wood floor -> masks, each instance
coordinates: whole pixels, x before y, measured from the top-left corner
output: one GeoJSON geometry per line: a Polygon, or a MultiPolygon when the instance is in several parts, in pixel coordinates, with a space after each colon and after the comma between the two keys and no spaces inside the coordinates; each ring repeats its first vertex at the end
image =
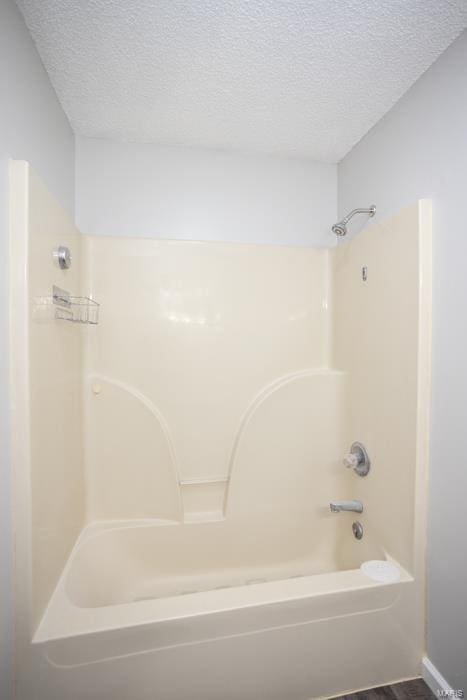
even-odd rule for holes
{"type": "Polygon", "coordinates": [[[419,679],[372,689],[352,694],[341,696],[335,700],[432,700],[436,697],[422,679],[419,679]]]}

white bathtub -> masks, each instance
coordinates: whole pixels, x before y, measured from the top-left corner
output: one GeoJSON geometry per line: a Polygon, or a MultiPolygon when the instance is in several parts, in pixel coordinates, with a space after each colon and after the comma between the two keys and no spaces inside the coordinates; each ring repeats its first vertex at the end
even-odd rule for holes
{"type": "MultiPolygon", "coordinates": [[[[315,599],[315,606],[320,597],[343,593],[349,603],[351,591],[371,590],[364,608],[378,607],[396,595],[397,586],[390,587],[382,594],[382,587],[360,572],[359,565],[367,559],[385,557],[384,552],[367,537],[360,541],[354,539],[350,530],[351,513],[328,518],[329,537],[320,539],[310,530],[309,537],[299,536],[293,523],[287,527],[279,520],[261,525],[224,520],[206,523],[176,523],[168,521],[154,521],[150,523],[93,524],[85,529],[75,547],[34,638],[37,642],[191,617],[255,607],[302,599],[315,599]]],[[[410,581],[411,577],[403,571],[401,581],[410,581]]],[[[343,607],[350,612],[354,609],[351,603],[343,607]]]]}
{"type": "MultiPolygon", "coordinates": [[[[406,676],[415,676],[419,643],[405,633],[413,611],[414,579],[402,568],[400,582],[385,585],[372,581],[359,570],[361,561],[386,555],[367,538],[358,543],[349,531],[352,513],[324,519],[332,536],[323,542],[321,537],[296,537],[279,522],[246,534],[232,521],[198,524],[159,522],[132,524],[101,523],[88,526],[78,541],[34,637],[34,647],[41,652],[49,680],[50,698],[60,697],[61,684],[69,691],[75,674],[79,674],[80,699],[106,697],[97,690],[109,673],[120,679],[109,697],[130,700],[132,687],[147,688],[141,697],[149,699],[153,684],[164,690],[154,698],[165,700],[189,697],[174,682],[175,670],[185,655],[186,673],[202,674],[203,664],[210,664],[214,654],[219,669],[228,664],[230,656],[247,653],[262,659],[276,638],[286,656],[289,645],[297,649],[297,634],[308,655],[312,679],[307,682],[315,697],[337,693],[342,686],[358,688],[370,685],[383,675],[389,679],[406,667],[406,676]],[[150,680],[142,685],[135,680],[142,671],[150,680]],[[334,653],[336,668],[329,666],[329,655],[334,653]],[[89,694],[82,688],[85,677],[89,682],[89,694]]],[[[222,698],[217,689],[205,688],[199,698],[222,698]]],[[[239,697],[266,697],[251,689],[239,697]]],[[[281,698],[280,688],[270,690],[267,697],[281,698]]],[[[287,672],[282,668],[280,677],[287,682],[287,672]]],[[[206,681],[192,679],[198,688],[206,681]]],[[[288,668],[293,668],[294,660],[287,660],[288,668]]],[[[217,677],[210,674],[209,684],[217,677]]]]}

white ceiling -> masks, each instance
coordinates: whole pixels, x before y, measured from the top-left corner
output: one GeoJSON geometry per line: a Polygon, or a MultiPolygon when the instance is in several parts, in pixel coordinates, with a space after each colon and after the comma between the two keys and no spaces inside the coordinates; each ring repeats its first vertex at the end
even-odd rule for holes
{"type": "Polygon", "coordinates": [[[336,163],[389,109],[447,47],[467,24],[467,0],[17,0],[63,107],[75,131],[85,136],[299,155],[336,163]]]}

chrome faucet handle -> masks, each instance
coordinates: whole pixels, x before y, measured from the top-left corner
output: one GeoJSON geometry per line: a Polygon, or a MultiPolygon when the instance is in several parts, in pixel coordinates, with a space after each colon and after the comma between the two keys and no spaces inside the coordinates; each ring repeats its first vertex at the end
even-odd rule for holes
{"type": "Polygon", "coordinates": [[[354,468],[358,467],[360,461],[358,456],[353,453],[349,453],[344,457],[343,462],[344,466],[348,468],[354,468]]]}
{"type": "Polygon", "coordinates": [[[353,468],[356,473],[360,476],[366,476],[370,469],[371,464],[369,456],[363,444],[359,442],[354,442],[351,446],[350,452],[343,458],[343,464],[348,468],[353,468]]]}

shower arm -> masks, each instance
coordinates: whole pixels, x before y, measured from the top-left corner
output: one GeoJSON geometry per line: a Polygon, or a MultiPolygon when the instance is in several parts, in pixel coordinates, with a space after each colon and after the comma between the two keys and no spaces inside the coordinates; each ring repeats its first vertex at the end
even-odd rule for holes
{"type": "Polygon", "coordinates": [[[340,223],[344,225],[348,223],[354,215],[361,214],[368,214],[373,217],[376,211],[376,207],[374,205],[368,208],[357,208],[353,210],[346,216],[342,219],[340,223]]]}

